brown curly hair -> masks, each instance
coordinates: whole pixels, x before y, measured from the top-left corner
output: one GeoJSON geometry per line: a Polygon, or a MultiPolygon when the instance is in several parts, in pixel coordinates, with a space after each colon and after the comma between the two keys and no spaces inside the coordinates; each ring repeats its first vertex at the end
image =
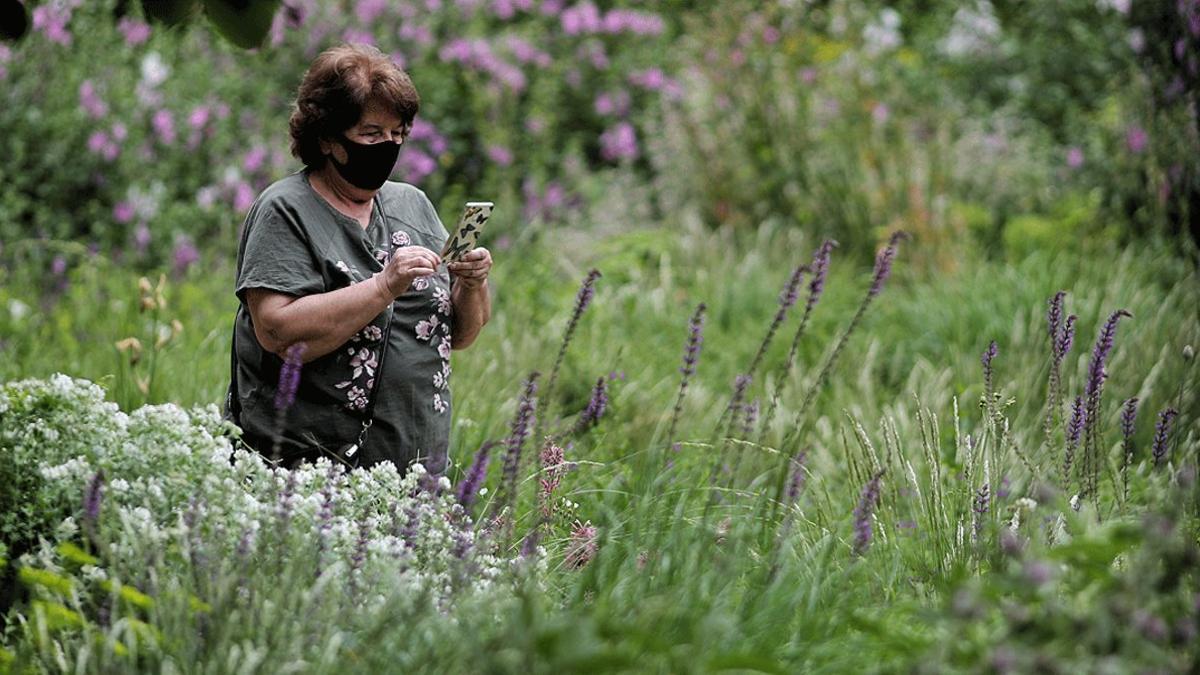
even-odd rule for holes
{"type": "Polygon", "coordinates": [[[338,137],[358,122],[367,103],[373,100],[390,107],[402,121],[404,138],[410,131],[420,103],[419,96],[409,76],[373,45],[344,44],[326,50],[317,56],[305,74],[299,86],[294,108],[289,121],[292,154],[310,168],[321,168],[327,159],[320,149],[319,139],[338,137]]]}

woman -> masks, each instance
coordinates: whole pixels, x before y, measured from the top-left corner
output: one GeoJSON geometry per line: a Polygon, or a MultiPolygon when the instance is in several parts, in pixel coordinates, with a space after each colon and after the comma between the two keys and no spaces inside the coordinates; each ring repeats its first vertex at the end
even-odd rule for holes
{"type": "Polygon", "coordinates": [[[391,460],[402,471],[415,460],[435,474],[444,471],[450,426],[450,351],[470,346],[491,314],[487,279],[492,263],[489,251],[477,247],[458,262],[443,265],[438,253],[449,236],[425,193],[410,184],[386,181],[419,108],[419,97],[408,76],[375,47],[344,44],[319,54],[303,77],[290,123],[291,150],[305,167],[264,189],[247,214],[239,248],[236,293],[241,303],[234,322],[232,383],[226,406],[248,445],[289,465],[324,455],[360,467],[391,460]],[[280,386],[281,371],[294,373],[300,371],[293,401],[290,385],[280,386]]]}

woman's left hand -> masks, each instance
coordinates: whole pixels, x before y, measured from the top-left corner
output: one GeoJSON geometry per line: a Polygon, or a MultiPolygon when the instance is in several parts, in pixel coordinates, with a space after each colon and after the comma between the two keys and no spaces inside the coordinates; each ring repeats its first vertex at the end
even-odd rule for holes
{"type": "Polygon", "coordinates": [[[490,251],[484,247],[479,247],[465,253],[459,261],[448,263],[447,267],[450,273],[454,275],[463,286],[471,289],[482,287],[486,281],[493,263],[490,251]]]}

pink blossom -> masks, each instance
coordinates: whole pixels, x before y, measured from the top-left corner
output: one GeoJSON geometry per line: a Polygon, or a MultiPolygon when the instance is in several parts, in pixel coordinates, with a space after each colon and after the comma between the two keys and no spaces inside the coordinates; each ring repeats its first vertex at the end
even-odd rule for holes
{"type": "Polygon", "coordinates": [[[492,13],[498,18],[502,20],[507,20],[512,18],[516,13],[516,8],[512,0],[492,0],[491,5],[492,13]]]}
{"type": "Polygon", "coordinates": [[[606,32],[611,34],[627,32],[637,35],[657,35],[662,33],[665,27],[663,20],[657,14],[624,9],[613,9],[606,13],[602,22],[602,29],[606,32]]]}
{"type": "Polygon", "coordinates": [[[47,3],[40,5],[33,10],[32,16],[34,29],[42,32],[49,41],[68,47],[72,42],[72,34],[66,29],[71,17],[71,9],[59,3],[47,3]]]}
{"type": "Polygon", "coordinates": [[[578,49],[579,58],[588,60],[595,69],[600,70],[604,70],[609,67],[610,61],[607,53],[602,43],[596,42],[587,42],[578,49]]]}
{"type": "Polygon", "coordinates": [[[661,68],[653,67],[648,69],[631,73],[628,77],[629,81],[633,84],[651,90],[657,91],[664,87],[667,79],[661,68]]]}
{"type": "Polygon", "coordinates": [[[136,46],[148,40],[152,31],[148,24],[128,17],[123,17],[118,23],[118,29],[122,34],[127,45],[132,46],[136,46]]]}
{"type": "Polygon", "coordinates": [[[80,84],[79,93],[80,104],[89,115],[95,119],[99,119],[105,116],[108,112],[108,108],[106,104],[100,97],[96,90],[94,83],[90,80],[85,80],[80,84]]]}
{"type": "Polygon", "coordinates": [[[368,25],[374,22],[387,8],[387,0],[359,0],[355,5],[355,13],[359,21],[364,25],[368,25]]]}
{"type": "Polygon", "coordinates": [[[800,77],[802,82],[806,84],[811,84],[815,82],[817,78],[817,69],[810,67],[800,70],[800,77]]]}
{"type": "Polygon", "coordinates": [[[173,253],[173,263],[174,271],[177,276],[182,276],[193,264],[199,260],[199,252],[190,239],[184,235],[180,235],[177,239],[173,253]]]}
{"type": "Polygon", "coordinates": [[[544,16],[557,16],[562,12],[564,3],[563,0],[542,0],[539,10],[544,16]]]}
{"type": "Polygon", "coordinates": [[[151,240],[151,233],[148,227],[145,223],[139,223],[134,234],[134,241],[135,249],[140,255],[146,252],[151,240]]]}
{"type": "Polygon", "coordinates": [[[556,181],[551,181],[547,186],[545,191],[543,204],[548,209],[555,209],[564,206],[566,202],[566,191],[562,184],[556,181]]]}
{"type": "Polygon", "coordinates": [[[613,161],[636,158],[639,152],[635,130],[629,122],[623,121],[605,131],[600,137],[601,149],[601,154],[606,160],[613,161]]]}
{"type": "Polygon", "coordinates": [[[124,224],[131,222],[135,214],[134,206],[129,201],[122,201],[113,206],[113,219],[118,223],[124,224]]]}
{"type": "Polygon", "coordinates": [[[1067,166],[1073,169],[1076,169],[1082,166],[1084,162],[1084,154],[1081,148],[1077,146],[1073,146],[1068,149],[1066,159],[1067,166]]]}
{"type": "Polygon", "coordinates": [[[372,33],[360,29],[350,28],[344,31],[342,35],[343,41],[349,43],[374,45],[376,40],[372,33]]]}
{"type": "Polygon", "coordinates": [[[105,146],[110,142],[106,133],[102,131],[94,131],[89,137],[87,144],[88,150],[95,154],[100,154],[105,146]]]}
{"type": "Polygon", "coordinates": [[[532,134],[537,135],[542,133],[546,128],[546,123],[542,118],[535,116],[530,116],[525,122],[525,129],[532,134]]]}
{"type": "Polygon", "coordinates": [[[201,105],[194,108],[189,115],[188,122],[192,129],[196,130],[200,130],[208,123],[211,112],[208,106],[201,105]]]}
{"type": "Polygon", "coordinates": [[[243,159],[242,167],[245,172],[252,174],[260,170],[263,165],[267,155],[266,149],[262,146],[256,145],[247,152],[243,159]]]}
{"type": "Polygon", "coordinates": [[[160,142],[165,145],[173,144],[176,138],[173,118],[170,112],[165,109],[160,109],[152,116],[152,126],[160,142]]]}
{"type": "Polygon", "coordinates": [[[885,124],[890,115],[890,111],[887,105],[881,102],[877,102],[872,109],[872,117],[875,123],[879,125],[885,124]]]}
{"type": "Polygon", "coordinates": [[[242,213],[248,211],[253,204],[255,197],[252,187],[244,181],[240,181],[235,188],[234,203],[234,207],[237,212],[242,213]]]}
{"type": "Polygon", "coordinates": [[[117,122],[112,125],[111,131],[113,138],[118,142],[123,142],[127,137],[127,128],[122,122],[117,122]]]}
{"type": "Polygon", "coordinates": [[[614,94],[602,93],[594,101],[595,111],[601,115],[609,115],[622,116],[629,112],[631,101],[630,95],[624,91],[620,91],[614,94]]]}
{"type": "Polygon", "coordinates": [[[499,145],[489,145],[486,151],[488,158],[497,165],[506,167],[512,164],[513,160],[513,154],[507,147],[499,145]]]}
{"type": "Polygon", "coordinates": [[[561,27],[566,34],[574,35],[599,32],[603,26],[603,21],[599,11],[594,4],[585,0],[563,11],[560,16],[561,27]]]}
{"type": "Polygon", "coordinates": [[[401,155],[399,163],[403,169],[407,182],[418,183],[435,171],[437,167],[436,159],[416,148],[411,148],[401,155]]]}
{"type": "Polygon", "coordinates": [[[780,32],[778,28],[769,25],[763,29],[762,35],[762,39],[765,44],[775,44],[780,39],[780,32]]]}
{"type": "Polygon", "coordinates": [[[420,46],[425,47],[431,46],[435,41],[434,35],[428,27],[410,22],[406,22],[401,25],[397,35],[402,39],[413,42],[420,46]]]}
{"type": "Polygon", "coordinates": [[[1147,148],[1148,142],[1148,134],[1144,129],[1137,125],[1133,125],[1127,130],[1126,139],[1126,144],[1130,151],[1136,154],[1140,154],[1147,148]]]}

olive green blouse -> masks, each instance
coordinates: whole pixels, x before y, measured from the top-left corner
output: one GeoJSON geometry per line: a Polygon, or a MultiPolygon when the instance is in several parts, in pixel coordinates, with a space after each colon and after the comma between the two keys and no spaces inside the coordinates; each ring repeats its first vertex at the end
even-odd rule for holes
{"type": "Polygon", "coordinates": [[[333,352],[303,365],[294,403],[280,412],[275,400],[283,360],[259,345],[246,302],[245,289],[262,288],[297,296],[329,292],[366,279],[381,269],[392,251],[403,246],[423,246],[440,253],[448,234],[424,191],[407,183],[386,182],[376,195],[368,228],[334,208],[312,188],[305,170],[283,178],[266,188],[247,213],[239,246],[236,294],[241,303],[234,320],[234,391],[241,408],[239,421],[245,442],[265,454],[271,454],[277,429],[281,434],[281,454],[286,463],[331,452],[363,467],[390,460],[402,471],[413,461],[421,461],[435,474],[445,467],[451,416],[449,387],[452,316],[449,275],[443,266],[436,275],[418,279],[393,303],[390,338],[383,344],[388,312],[381,314],[333,352]],[[380,378],[372,424],[361,448],[346,458],[346,448],[358,440],[374,379],[380,378]]]}

